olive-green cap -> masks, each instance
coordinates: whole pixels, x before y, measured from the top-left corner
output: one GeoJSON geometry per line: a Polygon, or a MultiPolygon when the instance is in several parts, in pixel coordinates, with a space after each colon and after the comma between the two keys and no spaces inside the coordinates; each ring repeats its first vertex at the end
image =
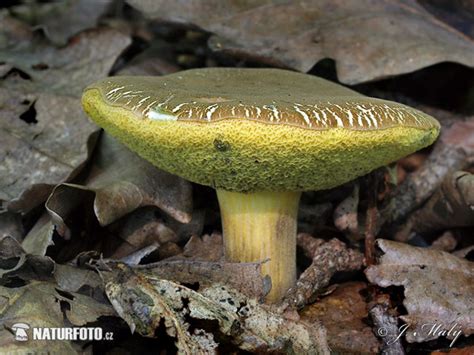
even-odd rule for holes
{"type": "Polygon", "coordinates": [[[431,144],[438,135],[440,127],[437,121],[425,113],[399,103],[367,97],[342,86],[314,76],[278,69],[207,68],[189,70],[159,77],[120,76],[103,79],[85,89],[82,100],[84,109],[95,122],[140,155],[158,167],[198,183],[225,190],[246,192],[257,191],[316,190],[330,188],[358,177],[431,144]]]}

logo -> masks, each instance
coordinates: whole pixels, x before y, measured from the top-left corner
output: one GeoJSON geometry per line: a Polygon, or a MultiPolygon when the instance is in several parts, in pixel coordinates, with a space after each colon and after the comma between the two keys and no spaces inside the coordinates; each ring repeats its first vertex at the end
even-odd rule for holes
{"type": "Polygon", "coordinates": [[[99,327],[32,327],[26,323],[14,323],[11,328],[16,341],[25,342],[31,340],[46,340],[51,341],[58,340],[62,341],[67,340],[77,341],[93,340],[99,341],[104,340],[113,340],[113,332],[105,332],[99,327]]]}
{"type": "Polygon", "coordinates": [[[31,329],[30,328],[30,326],[28,324],[24,323],[14,323],[11,329],[15,332],[15,340],[23,342],[28,341],[28,335],[27,330],[31,329]]]}

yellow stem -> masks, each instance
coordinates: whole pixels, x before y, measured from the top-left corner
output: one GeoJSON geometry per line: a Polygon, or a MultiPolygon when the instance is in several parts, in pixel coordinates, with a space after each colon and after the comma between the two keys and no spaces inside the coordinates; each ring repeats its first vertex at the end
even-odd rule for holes
{"type": "Polygon", "coordinates": [[[222,219],[225,255],[227,260],[237,262],[257,262],[269,259],[262,267],[262,274],[271,276],[272,288],[266,300],[270,302],[277,302],[282,298],[288,289],[294,285],[296,278],[296,239],[297,215],[300,192],[268,192],[246,193],[231,192],[217,189],[222,219]]]}

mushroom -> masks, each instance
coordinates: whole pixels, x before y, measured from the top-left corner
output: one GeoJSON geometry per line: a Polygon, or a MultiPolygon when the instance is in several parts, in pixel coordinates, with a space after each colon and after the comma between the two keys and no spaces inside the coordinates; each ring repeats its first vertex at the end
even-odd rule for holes
{"type": "Polygon", "coordinates": [[[398,103],[367,97],[344,87],[314,76],[277,69],[208,68],[188,70],[160,77],[139,77],[125,76],[102,79],[86,88],[82,100],[84,110],[96,123],[140,155],[160,168],[194,182],[215,188],[221,211],[226,260],[241,262],[267,261],[262,264],[262,273],[271,277],[272,288],[266,300],[273,302],[280,300],[296,280],[296,237],[298,204],[302,191],[329,189],[354,179],[433,143],[439,132],[439,123],[433,118],[415,109],[398,103]]]}

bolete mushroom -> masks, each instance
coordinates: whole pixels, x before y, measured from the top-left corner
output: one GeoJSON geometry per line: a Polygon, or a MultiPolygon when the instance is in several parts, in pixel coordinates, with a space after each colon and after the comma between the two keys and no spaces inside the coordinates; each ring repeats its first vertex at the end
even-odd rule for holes
{"type": "Polygon", "coordinates": [[[277,302],[296,281],[296,236],[298,203],[302,191],[328,189],[349,181],[431,144],[439,133],[439,123],[433,118],[417,110],[398,103],[367,97],[344,87],[314,76],[276,69],[207,68],[184,71],[160,77],[114,77],[101,80],[85,89],[82,100],[85,111],[96,123],[140,155],[160,168],[194,182],[216,188],[221,211],[226,259],[231,261],[250,262],[270,260],[262,265],[262,272],[271,276],[272,286],[268,300],[277,302]]]}

